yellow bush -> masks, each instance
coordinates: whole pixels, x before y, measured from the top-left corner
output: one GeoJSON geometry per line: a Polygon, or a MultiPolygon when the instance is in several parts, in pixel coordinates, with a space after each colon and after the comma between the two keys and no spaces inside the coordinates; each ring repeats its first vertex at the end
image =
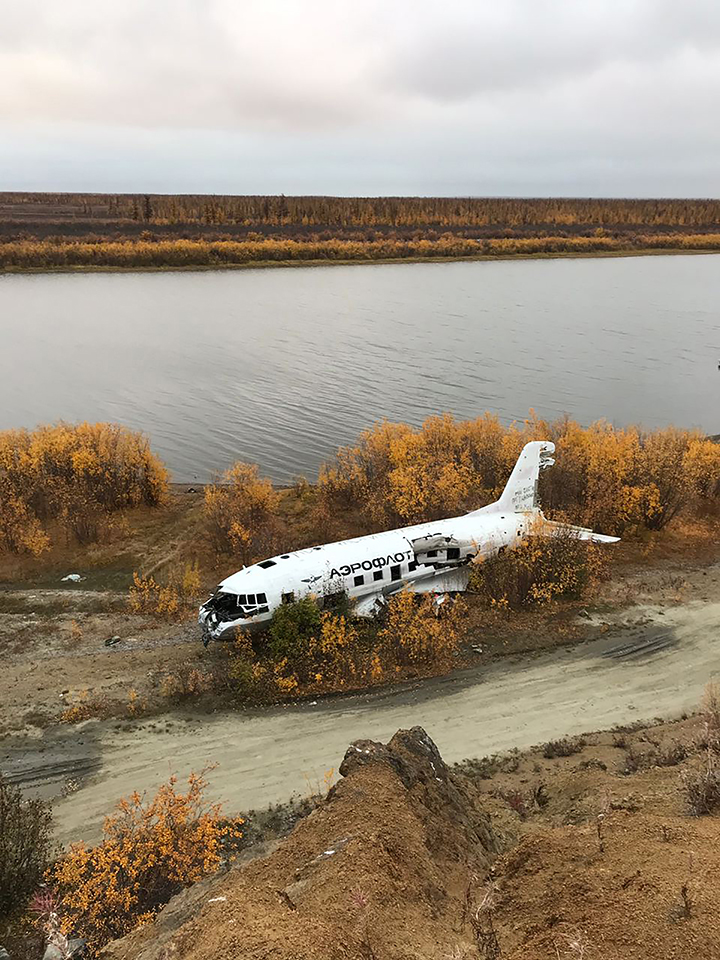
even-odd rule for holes
{"type": "Polygon", "coordinates": [[[190,663],[184,663],[175,668],[173,672],[166,673],[161,682],[161,693],[166,698],[178,702],[198,697],[212,689],[213,679],[211,675],[190,663]]]}
{"type": "MultiPolygon", "coordinates": [[[[629,236],[566,236],[505,237],[478,239],[446,233],[431,238],[415,237],[411,238],[385,237],[369,239],[270,236],[262,239],[218,240],[173,238],[169,239],[54,239],[13,240],[0,245],[0,269],[23,269],[39,267],[71,268],[85,266],[149,267],[166,266],[212,266],[266,262],[304,261],[389,260],[413,258],[501,257],[598,253],[648,249],[713,250],[720,248],[720,234],[687,234],[677,233],[633,234],[629,236]]],[[[215,216],[211,222],[221,222],[221,217],[215,216]]]]}
{"type": "Polygon", "coordinates": [[[102,714],[104,705],[101,699],[95,695],[91,696],[89,690],[82,690],[73,703],[68,704],[65,709],[61,714],[58,722],[63,723],[74,724],[102,714]]]}
{"type": "Polygon", "coordinates": [[[720,497],[720,444],[700,438],[694,438],[689,444],[683,462],[685,477],[686,481],[693,493],[705,500],[720,497]]]}
{"type": "Polygon", "coordinates": [[[207,804],[202,796],[207,784],[202,775],[190,774],[187,793],[177,792],[175,776],[161,787],[154,798],[146,803],[137,792],[119,803],[116,813],[105,819],[102,842],[93,848],[77,843],[56,864],[48,880],[56,886],[64,928],[77,930],[87,941],[92,951],[96,951],[112,940],[123,936],[138,925],[151,919],[159,908],[181,889],[215,870],[221,861],[223,845],[241,838],[242,819],[223,820],[220,804],[207,804]]]}
{"type": "Polygon", "coordinates": [[[523,542],[499,556],[474,565],[471,571],[470,589],[490,606],[502,609],[544,604],[559,598],[579,598],[607,574],[607,551],[600,546],[580,540],[571,530],[557,529],[550,536],[544,535],[540,522],[523,542]]]}
{"type": "Polygon", "coordinates": [[[80,542],[96,541],[112,513],[143,504],[154,506],[164,501],[167,490],[167,473],[160,461],[153,455],[144,436],[116,424],[100,423],[82,423],[74,425],[59,423],[52,426],[42,426],[33,431],[11,430],[0,432],[0,547],[16,552],[40,553],[50,544],[46,524],[52,521],[60,524],[67,534],[80,542]]]}
{"type": "Polygon", "coordinates": [[[389,665],[404,666],[431,666],[435,668],[443,668],[451,665],[460,641],[462,622],[466,612],[466,606],[462,600],[446,601],[437,611],[432,595],[426,594],[417,595],[409,591],[403,591],[389,599],[386,624],[379,634],[380,646],[377,654],[382,673],[386,673],[389,665]]]}
{"type": "Polygon", "coordinates": [[[171,570],[165,584],[158,583],[153,576],[144,577],[136,571],[133,574],[133,582],[129,594],[129,605],[132,612],[170,619],[184,612],[195,604],[200,586],[200,574],[197,562],[185,564],[182,569],[171,570]]]}
{"type": "Polygon", "coordinates": [[[454,421],[450,415],[428,418],[420,429],[384,421],[363,432],[355,445],[340,449],[334,462],[320,470],[319,495],[327,510],[336,505],[358,507],[372,528],[430,520],[463,512],[487,504],[499,496],[523,445],[533,439],[552,439],[556,445],[556,466],[540,476],[541,500],[546,512],[617,535],[637,528],[660,529],[693,499],[720,497],[720,448],[695,432],[671,428],[645,433],[634,427],[616,428],[602,421],[585,428],[567,418],[551,423],[531,415],[525,422],[504,427],[490,413],[471,421],[454,421]]]}
{"type": "Polygon", "coordinates": [[[319,492],[325,499],[340,501],[347,505],[360,504],[368,519],[379,526],[433,519],[466,509],[470,503],[489,502],[497,491],[499,482],[507,466],[508,449],[503,446],[504,431],[496,417],[489,414],[470,422],[456,422],[449,414],[428,418],[419,431],[407,425],[384,421],[363,432],[355,446],[339,449],[335,463],[321,468],[319,480],[319,492]]]}
{"type": "Polygon", "coordinates": [[[220,553],[237,554],[245,565],[272,551],[279,496],[268,479],[259,477],[258,466],[238,462],[224,474],[220,481],[206,487],[204,497],[204,512],[207,531],[213,547],[220,553]]]}

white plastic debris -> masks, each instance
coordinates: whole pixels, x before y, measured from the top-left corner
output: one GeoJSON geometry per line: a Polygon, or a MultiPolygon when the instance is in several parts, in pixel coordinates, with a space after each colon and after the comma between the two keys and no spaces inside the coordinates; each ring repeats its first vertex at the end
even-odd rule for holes
{"type": "Polygon", "coordinates": [[[86,578],[77,573],[71,573],[61,578],[61,582],[71,581],[75,583],[84,581],[86,578]]]}
{"type": "Polygon", "coordinates": [[[226,901],[227,898],[224,896],[220,896],[218,897],[211,898],[207,901],[210,903],[217,902],[222,902],[226,901]]]}

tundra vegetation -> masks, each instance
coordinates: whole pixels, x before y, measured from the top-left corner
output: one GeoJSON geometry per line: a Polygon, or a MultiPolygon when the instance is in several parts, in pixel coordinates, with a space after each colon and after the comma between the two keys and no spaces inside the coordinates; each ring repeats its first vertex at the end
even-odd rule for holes
{"type": "MultiPolygon", "coordinates": [[[[511,945],[520,922],[530,929],[527,937],[557,932],[558,921],[549,909],[568,885],[569,872],[582,881],[587,894],[579,912],[583,925],[596,921],[593,942],[627,944],[626,903],[619,895],[634,883],[633,903],[644,889],[659,911],[647,956],[676,956],[657,947],[678,942],[674,925],[700,917],[704,929],[716,912],[706,897],[708,875],[717,858],[718,766],[720,762],[720,692],[716,683],[708,684],[698,715],[668,722],[637,723],[610,731],[551,741],[533,748],[456,764],[451,774],[432,757],[430,786],[441,793],[422,792],[422,812],[438,825],[443,809],[461,825],[459,851],[467,848],[466,811],[471,813],[474,832],[486,817],[495,832],[489,859],[459,860],[453,834],[442,828],[451,853],[429,861],[436,883],[429,893],[436,901],[438,889],[447,889],[450,911],[430,912],[436,922],[448,919],[455,937],[469,920],[475,942],[511,945]],[[548,923],[538,929],[537,898],[548,890],[548,923]],[[611,934],[602,921],[610,908],[614,919],[611,934]],[[457,882],[462,863],[468,870],[466,883],[457,882]],[[488,901],[488,877],[493,877],[493,902],[488,901]],[[441,785],[444,779],[452,788],[452,803],[441,785]],[[526,884],[538,883],[526,898],[526,884]]],[[[101,956],[105,944],[151,921],[163,905],[182,888],[212,874],[252,842],[253,818],[225,817],[220,807],[204,800],[205,776],[192,774],[184,791],[173,777],[150,799],[131,794],[106,820],[100,841],[94,846],[75,844],[60,854],[51,847],[49,810],[43,802],[24,800],[16,789],[0,783],[0,906],[0,942],[10,948],[12,960],[40,960],[46,943],[57,944],[59,958],[75,936],[85,939],[91,957],[101,956]]],[[[417,810],[407,819],[404,794],[384,776],[371,778],[371,792],[362,788],[341,791],[332,791],[316,817],[306,820],[299,844],[282,849],[287,876],[297,883],[298,863],[322,869],[316,850],[327,850],[351,816],[384,838],[378,811],[390,810],[412,829],[412,842],[392,849],[398,884],[408,891],[407,868],[425,890],[428,865],[417,852],[417,810]]],[[[292,899],[280,882],[268,883],[263,864],[256,861],[247,885],[239,871],[187,901],[174,916],[191,923],[193,942],[218,921],[205,904],[222,902],[223,929],[229,938],[227,918],[268,925],[268,913],[247,913],[240,898],[268,887],[272,904],[279,888],[284,911],[302,913],[301,937],[307,938],[307,913],[318,898],[292,899]]],[[[368,859],[351,850],[335,875],[331,872],[322,880],[365,909],[372,899],[368,859]]],[[[137,956],[139,943],[158,949],[151,928],[143,939],[127,942],[117,956],[137,956]]],[[[302,804],[306,813],[327,793],[333,771],[328,771],[324,787],[302,804]]],[[[569,895],[562,905],[562,928],[567,928],[576,899],[569,895]]],[[[456,955],[500,956],[495,947],[456,955]]],[[[406,909],[410,900],[396,892],[393,908],[406,909]]],[[[375,956],[388,955],[389,940],[381,949],[370,934],[375,956]]],[[[400,769],[414,777],[414,755],[400,769]]],[[[368,944],[368,926],[363,924],[358,942],[368,944]]],[[[348,931],[358,921],[345,910],[348,931]]],[[[411,805],[417,791],[405,786],[411,805]]],[[[553,946],[536,955],[556,956],[553,946]]],[[[381,856],[378,872],[388,875],[381,856]]],[[[341,920],[344,912],[329,906],[341,920]]],[[[508,950],[507,956],[530,955],[508,950]]]]}
{"type": "Polygon", "coordinates": [[[40,956],[39,948],[41,939],[27,912],[28,903],[40,887],[55,852],[52,836],[52,819],[47,805],[41,801],[26,799],[20,791],[0,775],[0,943],[10,949],[29,941],[33,949],[38,948],[36,955],[40,956]]]}
{"type": "Polygon", "coordinates": [[[203,795],[208,782],[202,773],[189,775],[186,792],[177,788],[177,778],[171,777],[150,800],[136,793],[120,801],[114,813],[105,819],[102,840],[94,847],[76,843],[59,856],[51,845],[51,817],[48,804],[22,799],[20,792],[0,781],[0,841],[3,857],[0,863],[0,942],[9,945],[13,960],[39,960],[43,940],[58,945],[57,957],[66,957],[67,940],[81,935],[93,957],[108,942],[151,920],[159,909],[177,892],[212,872],[237,849],[243,835],[243,818],[224,818],[220,804],[208,803],[203,795]]]}
{"type": "Polygon", "coordinates": [[[437,258],[582,255],[662,251],[720,250],[720,205],[717,200],[625,200],[473,198],[377,198],[113,195],[0,193],[0,269],[218,267],[257,263],[359,261],[437,258]]]}
{"type": "Polygon", "coordinates": [[[83,545],[99,541],[123,511],[142,505],[160,506],[167,494],[168,472],[151,450],[144,436],[116,424],[101,423],[59,424],[33,429],[0,431],[0,547],[17,554],[25,552],[38,556],[48,550],[54,537],[83,545]]]}
{"type": "MultiPolygon", "coordinates": [[[[556,443],[556,465],[540,475],[540,497],[547,515],[648,545],[671,521],[691,539],[699,524],[711,524],[720,504],[720,446],[693,431],[670,428],[647,433],[635,427],[615,428],[601,421],[586,428],[567,418],[549,423],[534,416],[506,427],[489,413],[473,420],[456,421],[449,415],[431,417],[420,427],[384,421],[374,425],[321,469],[317,486],[298,481],[291,490],[277,491],[254,465],[238,463],[204,490],[195,523],[176,536],[164,562],[135,566],[128,598],[130,610],[138,615],[171,621],[193,616],[201,597],[229,572],[276,552],[401,525],[461,514],[497,499],[525,442],[548,438],[556,443]]],[[[403,593],[392,599],[377,622],[354,619],[351,608],[321,609],[310,600],[279,610],[265,634],[213,649],[206,664],[177,665],[157,682],[167,701],[182,702],[207,694],[260,700],[354,689],[442,671],[462,662],[463,644],[484,609],[496,616],[589,597],[608,573],[613,550],[582,542],[569,531],[548,539],[533,531],[523,543],[497,558],[473,565],[467,601],[443,607],[438,617],[427,599],[403,593]]],[[[77,553],[113,536],[138,512],[170,511],[167,474],[142,436],[111,424],[60,425],[0,433],[0,550],[34,564],[39,571],[61,543],[77,553]]],[[[68,702],[63,717],[69,723],[104,711],[89,692],[68,702]]],[[[143,698],[136,694],[123,708],[133,716],[142,711],[143,698]]]]}

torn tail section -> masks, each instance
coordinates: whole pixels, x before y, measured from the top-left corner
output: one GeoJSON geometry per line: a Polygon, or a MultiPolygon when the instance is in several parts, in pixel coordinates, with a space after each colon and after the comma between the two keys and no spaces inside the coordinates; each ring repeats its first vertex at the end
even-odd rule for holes
{"type": "Polygon", "coordinates": [[[538,497],[538,480],[540,470],[553,465],[554,461],[552,457],[556,446],[550,441],[532,441],[523,448],[502,494],[500,498],[494,506],[503,511],[510,512],[525,512],[533,510],[539,506],[538,497]]]}

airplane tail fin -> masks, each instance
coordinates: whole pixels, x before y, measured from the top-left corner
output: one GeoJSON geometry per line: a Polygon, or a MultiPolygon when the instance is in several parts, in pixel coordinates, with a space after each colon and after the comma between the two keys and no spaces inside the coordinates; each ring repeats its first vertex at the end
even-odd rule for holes
{"type": "Polygon", "coordinates": [[[556,446],[550,441],[533,441],[526,444],[522,450],[499,500],[487,506],[471,512],[471,514],[502,511],[507,512],[528,512],[538,507],[537,487],[540,470],[553,465],[554,461],[552,457],[556,446]]]}
{"type": "Polygon", "coordinates": [[[553,465],[554,461],[552,457],[556,446],[550,441],[531,441],[523,448],[501,496],[495,506],[500,510],[510,512],[525,512],[538,508],[538,479],[540,470],[553,465]]]}

